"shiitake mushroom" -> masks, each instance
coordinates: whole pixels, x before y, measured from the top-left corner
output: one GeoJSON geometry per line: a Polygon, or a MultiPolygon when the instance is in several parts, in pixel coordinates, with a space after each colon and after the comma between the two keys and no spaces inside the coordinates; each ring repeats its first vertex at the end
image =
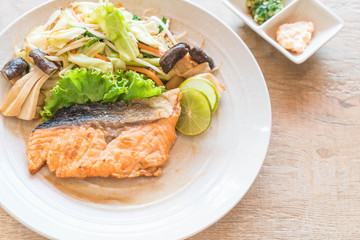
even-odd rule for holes
{"type": "Polygon", "coordinates": [[[167,73],[174,67],[176,63],[184,57],[190,50],[190,46],[186,43],[178,43],[166,52],[161,58],[159,63],[165,73],[167,73]]]}
{"type": "Polygon", "coordinates": [[[209,56],[200,48],[196,46],[194,46],[189,52],[190,56],[192,57],[194,61],[200,64],[206,62],[208,62],[210,68],[213,69],[215,66],[213,59],[209,56]]]}
{"type": "Polygon", "coordinates": [[[38,49],[34,49],[30,51],[29,55],[32,59],[33,58],[35,64],[45,73],[49,75],[58,69],[58,67],[55,63],[51,61],[46,58],[47,55],[45,53],[38,49]]]}
{"type": "Polygon", "coordinates": [[[26,61],[22,58],[18,57],[20,58],[15,58],[11,60],[7,63],[5,65],[1,71],[1,72],[4,76],[6,78],[9,80],[11,80],[21,75],[26,69],[28,65],[26,61]]]}
{"type": "Polygon", "coordinates": [[[160,61],[160,65],[165,73],[168,73],[175,65],[178,61],[182,59],[185,55],[189,53],[192,59],[196,62],[200,64],[206,62],[208,63],[210,68],[213,69],[215,66],[213,59],[204,52],[201,48],[197,47],[196,46],[190,49],[189,45],[185,43],[179,43],[170,49],[161,57],[160,61]]]}

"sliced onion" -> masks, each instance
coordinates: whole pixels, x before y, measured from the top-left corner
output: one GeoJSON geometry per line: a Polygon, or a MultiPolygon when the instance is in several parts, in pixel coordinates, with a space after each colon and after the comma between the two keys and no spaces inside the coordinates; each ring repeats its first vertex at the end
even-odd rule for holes
{"type": "Polygon", "coordinates": [[[83,38],[81,39],[80,39],[69,44],[60,50],[54,55],[59,56],[68,51],[79,48],[86,44],[87,38],[83,38]]]}
{"type": "Polygon", "coordinates": [[[113,44],[109,41],[108,40],[104,40],[104,41],[108,47],[109,47],[113,50],[118,53],[118,51],[114,44],[113,44]]]}
{"type": "Polygon", "coordinates": [[[43,26],[45,28],[43,29],[47,29],[50,26],[57,20],[60,15],[60,10],[56,10],[49,18],[47,23],[43,26]]]}
{"type": "Polygon", "coordinates": [[[160,74],[165,75],[166,75],[165,73],[155,66],[141,59],[137,58],[135,58],[134,61],[139,63],[150,68],[151,68],[160,74]]]}
{"type": "Polygon", "coordinates": [[[70,64],[70,65],[59,72],[59,75],[62,76],[63,76],[64,72],[65,73],[73,67],[76,65],[73,63],[70,64]]]}
{"type": "Polygon", "coordinates": [[[104,34],[102,34],[92,29],[88,28],[86,28],[87,30],[88,31],[97,37],[102,39],[106,39],[106,35],[104,34]]]}
{"type": "Polygon", "coordinates": [[[44,57],[51,61],[62,61],[62,59],[60,57],[56,56],[46,56],[44,57]]]}
{"type": "Polygon", "coordinates": [[[163,23],[158,17],[154,16],[152,16],[151,19],[157,22],[163,29],[163,31],[167,33],[169,38],[175,46],[177,43],[177,41],[176,40],[168,28],[168,26],[163,23]]]}
{"type": "Polygon", "coordinates": [[[98,28],[99,26],[100,25],[94,24],[85,23],[81,22],[78,22],[67,20],[68,23],[73,26],[83,28],[98,28]]]}

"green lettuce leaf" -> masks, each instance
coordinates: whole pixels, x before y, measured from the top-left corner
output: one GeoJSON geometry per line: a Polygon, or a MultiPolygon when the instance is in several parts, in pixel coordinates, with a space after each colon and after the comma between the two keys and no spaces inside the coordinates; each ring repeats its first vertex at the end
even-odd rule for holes
{"type": "Polygon", "coordinates": [[[139,75],[137,72],[131,71],[126,71],[128,72],[124,72],[118,73],[118,79],[120,79],[121,78],[120,82],[124,80],[125,78],[127,81],[127,85],[128,93],[124,95],[123,95],[121,100],[128,101],[129,101],[136,98],[146,98],[155,96],[161,94],[165,90],[163,86],[159,87],[156,87],[154,81],[150,79],[144,80],[143,75],[139,75]]]}
{"type": "Polygon", "coordinates": [[[105,33],[108,39],[113,42],[116,48],[120,54],[120,58],[124,61],[129,61],[135,59],[139,54],[139,50],[135,40],[133,41],[130,36],[128,31],[128,27],[122,12],[116,9],[112,3],[106,3],[98,6],[91,14],[92,19],[99,24],[101,28],[105,33]]]}
{"type": "Polygon", "coordinates": [[[120,100],[129,101],[135,98],[146,98],[158,95],[165,91],[164,87],[156,87],[154,82],[149,79],[144,79],[144,76],[132,71],[103,74],[94,70],[84,68],[76,69],[68,71],[50,92],[51,96],[45,100],[46,104],[40,114],[44,120],[49,119],[59,108],[68,107],[76,103],[81,104],[92,102],[99,102],[106,103],[120,101],[120,100]]]}

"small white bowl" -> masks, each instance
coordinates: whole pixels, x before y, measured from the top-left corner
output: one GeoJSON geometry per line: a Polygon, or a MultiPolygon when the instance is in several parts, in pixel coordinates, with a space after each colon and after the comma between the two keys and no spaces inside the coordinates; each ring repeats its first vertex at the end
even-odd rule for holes
{"type": "Polygon", "coordinates": [[[304,62],[322,46],[332,38],[343,28],[344,24],[343,20],[341,19],[318,0],[283,0],[284,8],[277,14],[268,20],[263,25],[258,25],[253,19],[246,5],[246,0],[222,0],[224,4],[244,21],[247,25],[281,52],[292,61],[297,64],[300,64],[304,62]],[[315,31],[309,44],[305,51],[300,54],[294,54],[288,51],[276,42],[276,31],[279,26],[286,23],[292,23],[298,21],[312,21],[315,26],[315,31]]]}

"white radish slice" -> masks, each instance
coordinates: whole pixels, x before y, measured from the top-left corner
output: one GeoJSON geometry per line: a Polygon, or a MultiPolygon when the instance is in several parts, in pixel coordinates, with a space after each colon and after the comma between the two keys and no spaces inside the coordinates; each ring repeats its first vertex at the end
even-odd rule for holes
{"type": "Polygon", "coordinates": [[[37,105],[40,91],[40,89],[44,83],[50,76],[50,75],[45,74],[38,80],[31,90],[22,107],[21,106],[21,111],[19,115],[18,114],[18,118],[25,120],[31,120],[35,118],[36,110],[37,105]]]}

